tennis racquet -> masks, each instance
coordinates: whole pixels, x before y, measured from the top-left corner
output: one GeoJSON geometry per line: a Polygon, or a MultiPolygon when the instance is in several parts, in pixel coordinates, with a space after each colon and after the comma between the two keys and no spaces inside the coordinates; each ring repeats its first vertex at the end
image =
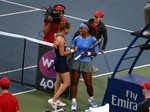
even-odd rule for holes
{"type": "Polygon", "coordinates": [[[95,41],[89,46],[89,48],[85,50],[85,51],[80,54],[75,58],[73,59],[75,60],[79,59],[81,57],[82,53],[86,52],[94,48],[99,44],[100,44],[101,40],[102,39],[99,39],[95,41]]]}
{"type": "MultiPolygon", "coordinates": [[[[99,40],[94,41],[87,50],[86,50],[79,55],[75,58],[74,57],[74,61],[72,62],[70,63],[72,63],[76,60],[80,58],[82,54],[82,53],[86,52],[94,48],[99,44],[100,44],[101,40],[102,39],[97,39],[99,40]]],[[[51,65],[48,69],[49,70],[54,67],[55,64],[51,65]]],[[[69,57],[73,57],[71,56],[73,54],[70,54],[70,56],[67,57],[67,60],[71,58],[69,57]]]]}

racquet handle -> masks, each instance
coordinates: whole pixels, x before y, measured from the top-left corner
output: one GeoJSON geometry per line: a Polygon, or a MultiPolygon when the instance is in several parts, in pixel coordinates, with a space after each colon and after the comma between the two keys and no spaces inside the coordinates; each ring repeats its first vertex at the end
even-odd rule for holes
{"type": "Polygon", "coordinates": [[[74,59],[76,60],[80,58],[82,53],[75,58],[74,59]]]}

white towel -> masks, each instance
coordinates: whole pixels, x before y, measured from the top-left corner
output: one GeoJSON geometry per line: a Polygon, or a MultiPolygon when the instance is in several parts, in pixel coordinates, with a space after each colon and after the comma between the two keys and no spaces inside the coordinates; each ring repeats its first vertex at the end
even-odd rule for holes
{"type": "Polygon", "coordinates": [[[92,112],[109,112],[109,104],[108,103],[106,104],[103,106],[102,106],[95,108],[90,107],[89,110],[92,112]]]}

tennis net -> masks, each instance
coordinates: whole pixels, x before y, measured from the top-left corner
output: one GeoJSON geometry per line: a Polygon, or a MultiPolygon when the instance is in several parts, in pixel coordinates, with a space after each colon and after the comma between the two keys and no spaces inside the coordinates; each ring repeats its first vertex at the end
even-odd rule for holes
{"type": "Polygon", "coordinates": [[[52,44],[50,43],[39,40],[25,36],[21,35],[14,34],[6,32],[0,31],[0,69],[0,77],[2,77],[6,76],[10,78],[13,81],[17,82],[21,84],[26,84],[31,86],[35,86],[36,73],[38,57],[38,51],[39,45],[50,46],[52,47],[52,44]]]}

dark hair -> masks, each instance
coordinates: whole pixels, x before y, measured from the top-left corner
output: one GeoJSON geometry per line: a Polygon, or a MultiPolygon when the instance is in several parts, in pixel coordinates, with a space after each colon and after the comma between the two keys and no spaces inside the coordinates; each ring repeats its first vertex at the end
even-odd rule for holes
{"type": "Polygon", "coordinates": [[[96,38],[97,32],[96,28],[92,26],[89,22],[84,22],[84,24],[86,24],[88,26],[89,30],[88,30],[90,35],[95,36],[96,38]]]}
{"type": "Polygon", "coordinates": [[[2,90],[8,90],[9,88],[9,86],[1,86],[2,90]]]}
{"type": "Polygon", "coordinates": [[[70,23],[68,22],[61,22],[59,25],[59,31],[63,31],[65,28],[68,29],[70,28],[70,23]]]}

